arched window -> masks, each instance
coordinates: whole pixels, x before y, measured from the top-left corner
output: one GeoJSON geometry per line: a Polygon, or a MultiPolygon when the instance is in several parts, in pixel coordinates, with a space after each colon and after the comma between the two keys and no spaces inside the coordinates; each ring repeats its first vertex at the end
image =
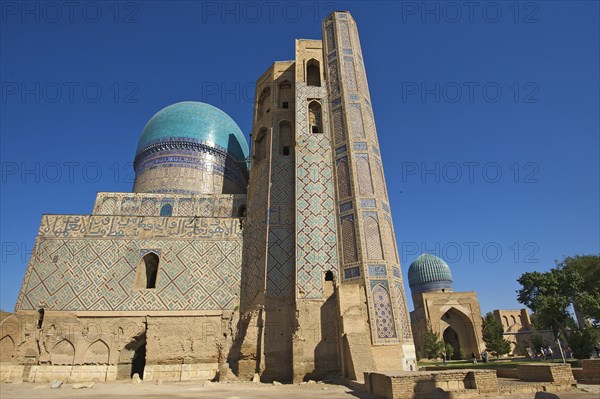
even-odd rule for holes
{"type": "Polygon", "coordinates": [[[259,130],[254,143],[254,160],[259,161],[266,157],[266,137],[267,129],[268,128],[264,127],[259,130]]]}
{"type": "Polygon", "coordinates": [[[516,325],[517,323],[516,319],[514,315],[511,315],[511,319],[514,326],[515,323],[516,325]]]}
{"type": "Polygon", "coordinates": [[[508,326],[509,326],[509,322],[507,316],[502,316],[502,317],[504,320],[505,325],[508,326]]]}
{"type": "Polygon", "coordinates": [[[325,281],[334,281],[334,276],[332,271],[330,270],[329,270],[325,272],[325,281]]]}
{"type": "Polygon", "coordinates": [[[152,252],[148,252],[139,262],[137,268],[136,275],[135,288],[141,289],[145,288],[150,289],[156,288],[156,283],[159,261],[159,256],[152,252]]]}
{"type": "Polygon", "coordinates": [[[312,59],[307,62],[306,71],[306,82],[308,86],[321,86],[320,69],[320,65],[318,61],[314,59],[312,59]]]}
{"type": "Polygon", "coordinates": [[[292,87],[290,81],[283,81],[279,86],[278,99],[278,103],[280,108],[286,109],[290,108],[290,105],[292,97],[292,87]]]}
{"type": "Polygon", "coordinates": [[[173,210],[173,208],[171,204],[166,204],[162,206],[160,210],[160,216],[172,216],[173,210]]]}
{"type": "Polygon", "coordinates": [[[294,146],[293,139],[292,127],[290,123],[286,121],[282,121],[279,125],[279,153],[285,156],[289,156],[292,151],[294,146]]]}
{"type": "Polygon", "coordinates": [[[263,116],[270,111],[270,98],[271,92],[270,87],[266,87],[261,93],[259,97],[257,102],[256,119],[258,120],[263,116]]]}
{"type": "Polygon", "coordinates": [[[322,111],[321,104],[317,101],[313,101],[309,103],[309,133],[323,133],[322,118],[322,111]]]}
{"type": "Polygon", "coordinates": [[[43,324],[45,312],[44,308],[39,308],[37,311],[36,329],[41,329],[43,324]]]}

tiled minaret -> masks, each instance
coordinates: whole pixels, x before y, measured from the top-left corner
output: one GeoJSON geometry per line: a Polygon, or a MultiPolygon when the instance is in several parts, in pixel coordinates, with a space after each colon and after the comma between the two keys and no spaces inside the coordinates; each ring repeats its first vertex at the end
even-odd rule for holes
{"type": "MultiPolygon", "coordinates": [[[[354,358],[365,358],[364,367],[373,367],[378,370],[389,369],[415,369],[415,354],[394,232],[375,124],[356,23],[348,12],[335,12],[323,21],[324,54],[333,147],[333,156],[335,161],[338,237],[341,256],[340,312],[342,317],[341,333],[345,336],[348,355],[354,358]],[[353,301],[344,302],[344,292],[353,289],[366,297],[368,305],[368,327],[363,331],[359,326],[360,320],[347,312],[353,301]],[[371,353],[364,352],[365,343],[371,344],[371,353]],[[364,337],[370,329],[370,340],[364,337]]],[[[359,375],[360,369],[353,372],[359,375]]]]}

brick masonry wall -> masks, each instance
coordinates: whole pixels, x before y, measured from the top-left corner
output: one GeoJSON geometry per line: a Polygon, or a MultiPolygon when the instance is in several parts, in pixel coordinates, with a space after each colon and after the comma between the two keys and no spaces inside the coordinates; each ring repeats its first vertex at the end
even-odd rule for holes
{"type": "Polygon", "coordinates": [[[582,367],[582,375],[584,383],[600,384],[600,359],[599,358],[595,359],[587,359],[581,361],[582,367]]]}
{"type": "Polygon", "coordinates": [[[519,379],[523,381],[536,382],[551,382],[557,385],[569,385],[575,383],[570,365],[562,364],[521,364],[517,366],[519,379]]]}

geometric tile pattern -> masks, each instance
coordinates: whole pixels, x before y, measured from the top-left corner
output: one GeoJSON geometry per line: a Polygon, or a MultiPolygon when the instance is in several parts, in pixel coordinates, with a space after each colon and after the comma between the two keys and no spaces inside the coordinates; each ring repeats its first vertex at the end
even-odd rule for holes
{"type": "Polygon", "coordinates": [[[344,158],[340,160],[337,164],[338,194],[338,198],[342,199],[350,197],[351,195],[350,177],[348,163],[346,160],[348,158],[344,157],[344,158]]]}
{"type": "Polygon", "coordinates": [[[339,145],[345,140],[345,136],[344,132],[345,130],[342,109],[337,107],[332,113],[335,145],[339,145]]]}
{"type": "Polygon", "coordinates": [[[355,227],[354,222],[352,218],[344,218],[341,224],[342,228],[342,248],[343,254],[344,264],[348,264],[353,263],[358,261],[358,257],[356,245],[356,240],[355,227]]]}
{"type": "Polygon", "coordinates": [[[352,133],[352,137],[357,138],[365,138],[365,131],[362,118],[360,104],[350,104],[349,110],[350,124],[350,129],[352,133]]]}
{"type": "Polygon", "coordinates": [[[364,216],[364,225],[366,246],[367,256],[368,259],[383,259],[383,255],[381,237],[379,226],[375,213],[371,213],[367,216],[365,211],[364,216]]]}
{"type": "MultiPolygon", "coordinates": [[[[241,311],[244,312],[252,308],[256,303],[257,296],[265,290],[265,277],[267,257],[267,236],[269,196],[270,178],[271,148],[267,145],[265,158],[258,161],[254,160],[250,173],[253,184],[249,185],[247,214],[243,230],[244,240],[243,261],[241,285],[241,311]]],[[[268,128],[265,140],[270,143],[270,132],[268,128]]],[[[259,131],[260,126],[256,126],[255,133],[259,131]]],[[[253,151],[257,150],[254,145],[253,151]]]]}
{"type": "Polygon", "coordinates": [[[323,280],[325,272],[331,270],[337,277],[338,269],[337,234],[332,156],[329,128],[329,114],[325,87],[308,86],[302,82],[296,82],[296,89],[296,158],[296,280],[299,299],[323,298],[323,280]],[[308,127],[308,98],[319,100],[323,108],[323,133],[319,134],[310,133],[308,127]]]}
{"type": "MultiPolygon", "coordinates": [[[[357,88],[356,81],[356,77],[353,58],[351,57],[344,57],[344,77],[346,80],[346,86],[348,90],[356,90],[357,88]]],[[[364,130],[361,134],[364,135],[364,130]]],[[[360,111],[359,107],[358,109],[359,113],[360,111]]],[[[362,120],[360,122],[362,125],[362,120]]]]}
{"type": "Polygon", "coordinates": [[[381,164],[378,159],[374,156],[375,166],[375,179],[379,188],[381,196],[387,196],[384,177],[383,176],[383,170],[381,164]]]}
{"type": "Polygon", "coordinates": [[[362,195],[373,195],[373,189],[371,177],[371,172],[369,164],[368,155],[362,156],[356,156],[356,166],[358,178],[359,194],[362,195]]]}
{"type": "Polygon", "coordinates": [[[410,326],[410,321],[408,315],[408,311],[404,294],[403,286],[401,281],[394,282],[394,287],[396,299],[398,303],[396,314],[398,315],[399,327],[401,334],[402,338],[406,341],[412,341],[412,334],[410,326]]]}
{"type": "Polygon", "coordinates": [[[394,320],[389,293],[383,285],[388,283],[385,281],[379,282],[373,286],[372,290],[373,304],[375,311],[375,317],[377,334],[378,338],[387,339],[396,337],[396,333],[394,320]]]}
{"type": "Polygon", "coordinates": [[[30,310],[42,305],[49,310],[72,311],[122,311],[145,310],[209,310],[232,309],[239,304],[239,292],[242,242],[240,237],[234,236],[227,238],[182,238],[172,237],[167,239],[118,237],[112,239],[70,236],[54,238],[42,237],[38,239],[28,267],[16,308],[18,310],[30,310]],[[134,289],[136,268],[146,248],[158,248],[151,251],[160,253],[160,258],[155,289],[134,289]]]}
{"type": "MultiPolygon", "coordinates": [[[[266,294],[270,296],[278,296],[294,297],[294,216],[292,212],[293,206],[294,178],[294,170],[293,155],[281,157],[274,157],[271,161],[271,173],[268,232],[268,248],[266,294]]],[[[273,154],[278,145],[274,143],[273,154]]]]}

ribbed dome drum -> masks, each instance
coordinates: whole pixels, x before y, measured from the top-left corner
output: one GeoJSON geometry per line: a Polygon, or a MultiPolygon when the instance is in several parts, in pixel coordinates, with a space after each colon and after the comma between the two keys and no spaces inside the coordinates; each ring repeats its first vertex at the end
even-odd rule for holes
{"type": "Polygon", "coordinates": [[[217,108],[205,103],[188,101],[174,104],[163,109],[153,116],[145,127],[140,138],[134,163],[134,168],[136,175],[133,191],[140,193],[220,194],[236,194],[245,193],[248,179],[248,175],[246,159],[249,152],[245,137],[233,119],[217,108]]]}
{"type": "Polygon", "coordinates": [[[423,292],[445,290],[452,291],[452,275],[449,267],[442,259],[430,254],[421,254],[410,266],[408,272],[409,285],[411,289],[411,293],[415,294],[423,292]]]}

